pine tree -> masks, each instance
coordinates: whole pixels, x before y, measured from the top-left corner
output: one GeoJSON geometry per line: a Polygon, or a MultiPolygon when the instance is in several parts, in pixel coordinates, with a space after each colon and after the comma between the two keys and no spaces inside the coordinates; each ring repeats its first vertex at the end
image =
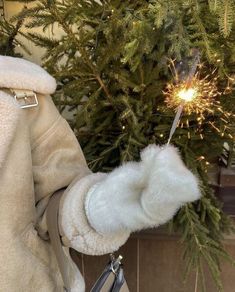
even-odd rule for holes
{"type": "Polygon", "coordinates": [[[20,30],[23,25],[23,19],[18,20],[13,23],[10,22],[12,21],[7,21],[3,12],[3,14],[0,18],[0,54],[2,55],[15,56],[20,56],[20,54],[17,54],[15,50],[17,46],[21,46],[23,50],[29,53],[28,49],[24,46],[24,45],[17,37],[21,34],[20,30]]]}
{"type": "Polygon", "coordinates": [[[218,75],[218,88],[222,94],[215,98],[220,102],[220,107],[211,106],[211,111],[207,112],[200,123],[197,112],[184,113],[181,122],[182,126],[177,128],[172,143],[178,147],[187,166],[198,176],[203,196],[201,201],[182,207],[170,225],[175,229],[181,231],[185,246],[186,274],[193,269],[197,274],[200,281],[201,291],[205,291],[205,280],[203,270],[204,261],[208,265],[219,291],[222,291],[219,262],[222,257],[235,264],[223,247],[223,234],[233,230],[232,223],[229,217],[225,215],[209,184],[208,171],[209,163],[215,161],[222,150],[223,141],[232,141],[234,135],[231,131],[231,126],[234,121],[234,111],[235,97],[231,87],[234,81],[235,57],[235,35],[234,22],[235,0],[137,0],[133,1],[109,0],[104,1],[82,0],[39,0],[33,7],[23,11],[15,18],[19,21],[27,19],[27,28],[43,27],[44,30],[57,26],[64,32],[59,36],[55,35],[51,38],[29,31],[27,37],[46,50],[43,60],[47,70],[55,76],[59,84],[54,98],[60,110],[68,109],[73,113],[70,123],[82,146],[90,167],[95,171],[109,171],[124,161],[138,160],[140,150],[151,143],[162,144],[166,143],[176,110],[167,106],[163,93],[173,77],[169,69],[169,60],[175,60],[175,64],[186,63],[190,64],[191,51],[196,48],[200,51],[203,64],[203,77],[215,70],[218,75]],[[226,110],[227,120],[223,117],[226,110]]]}

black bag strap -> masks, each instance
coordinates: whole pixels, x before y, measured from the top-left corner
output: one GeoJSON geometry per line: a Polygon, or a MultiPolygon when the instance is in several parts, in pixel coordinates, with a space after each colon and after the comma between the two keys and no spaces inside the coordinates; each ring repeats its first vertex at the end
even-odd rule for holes
{"type": "Polygon", "coordinates": [[[111,291],[114,292],[119,292],[125,281],[124,272],[122,267],[120,265],[120,267],[117,273],[116,274],[116,279],[114,283],[111,291]]]}

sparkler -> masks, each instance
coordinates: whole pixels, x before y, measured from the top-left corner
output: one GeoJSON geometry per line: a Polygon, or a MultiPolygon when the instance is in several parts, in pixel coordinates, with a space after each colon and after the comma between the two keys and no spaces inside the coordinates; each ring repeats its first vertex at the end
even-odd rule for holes
{"type": "Polygon", "coordinates": [[[175,84],[174,83],[168,84],[167,89],[164,93],[166,96],[166,102],[169,108],[177,108],[180,104],[184,103],[184,111],[189,115],[195,112],[201,116],[206,112],[213,112],[212,107],[216,102],[215,97],[221,93],[217,89],[216,83],[217,79],[216,77],[210,80],[209,79],[209,75],[202,79],[201,80],[198,71],[190,80],[186,80],[175,84]]]}
{"type": "Polygon", "coordinates": [[[226,118],[226,113],[222,111],[220,106],[220,102],[215,100],[216,96],[221,94],[218,90],[216,85],[217,81],[217,77],[212,77],[216,71],[214,70],[211,75],[208,75],[203,78],[200,77],[200,68],[202,68],[202,64],[200,64],[200,58],[199,53],[197,51],[193,61],[193,65],[190,70],[188,76],[183,81],[180,77],[176,69],[174,61],[170,59],[170,68],[174,75],[174,82],[168,84],[166,90],[164,94],[166,98],[167,107],[176,109],[176,113],[170,132],[169,138],[167,144],[169,144],[176,129],[180,121],[181,116],[184,111],[188,115],[194,114],[194,113],[198,115],[197,122],[198,120],[199,126],[205,118],[205,113],[213,113],[213,108],[215,107],[223,113],[226,118]]]}

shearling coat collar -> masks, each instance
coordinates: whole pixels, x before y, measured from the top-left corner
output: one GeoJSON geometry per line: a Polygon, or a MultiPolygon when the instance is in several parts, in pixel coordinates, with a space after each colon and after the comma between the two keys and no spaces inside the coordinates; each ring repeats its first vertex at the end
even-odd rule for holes
{"type": "Polygon", "coordinates": [[[31,90],[37,93],[48,95],[53,93],[56,88],[56,83],[55,79],[51,76],[43,69],[39,66],[24,59],[5,56],[0,56],[0,88],[5,88],[24,89],[31,90]]]}
{"type": "Polygon", "coordinates": [[[20,113],[20,109],[18,105],[14,99],[10,96],[4,92],[0,91],[0,169],[2,166],[5,158],[7,154],[10,147],[11,142],[15,132],[18,119],[19,119],[20,113]]]}
{"type": "MultiPolygon", "coordinates": [[[[37,65],[23,59],[5,56],[0,56],[0,88],[7,88],[20,89],[31,90],[37,93],[44,94],[51,94],[55,91],[56,85],[55,79],[49,75],[46,71],[37,65]]],[[[17,123],[21,110],[18,105],[16,101],[9,95],[0,90],[0,168],[1,168],[10,146],[12,139],[14,135],[17,123]]]]}

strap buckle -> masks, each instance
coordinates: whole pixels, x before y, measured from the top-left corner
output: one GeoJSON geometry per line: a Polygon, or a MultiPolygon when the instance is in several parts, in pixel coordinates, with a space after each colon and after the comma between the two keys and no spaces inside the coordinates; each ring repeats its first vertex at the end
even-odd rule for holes
{"type": "Polygon", "coordinates": [[[12,90],[14,99],[16,100],[22,109],[26,108],[30,108],[38,106],[38,101],[36,93],[32,91],[26,90],[16,90],[14,89],[12,90]]]}

